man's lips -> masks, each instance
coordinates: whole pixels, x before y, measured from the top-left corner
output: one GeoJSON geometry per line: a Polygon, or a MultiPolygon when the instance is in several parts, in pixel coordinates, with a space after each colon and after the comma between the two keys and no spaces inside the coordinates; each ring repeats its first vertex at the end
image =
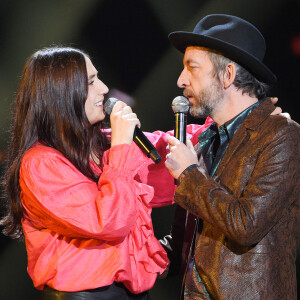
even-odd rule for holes
{"type": "Polygon", "coordinates": [[[193,105],[193,102],[191,100],[194,98],[193,95],[185,95],[187,94],[183,95],[188,99],[190,107],[191,106],[193,105]]]}
{"type": "Polygon", "coordinates": [[[194,97],[193,93],[189,92],[190,91],[185,90],[183,94],[185,97],[189,99],[189,98],[193,98],[194,97]]]}

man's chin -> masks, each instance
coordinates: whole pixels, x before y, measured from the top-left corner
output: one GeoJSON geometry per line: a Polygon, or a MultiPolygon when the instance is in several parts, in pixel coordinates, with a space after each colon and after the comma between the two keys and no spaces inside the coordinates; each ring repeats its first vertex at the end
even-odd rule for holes
{"type": "Polygon", "coordinates": [[[199,119],[207,118],[209,116],[206,114],[202,111],[198,109],[194,110],[196,109],[190,108],[190,111],[189,112],[192,117],[199,119]]]}

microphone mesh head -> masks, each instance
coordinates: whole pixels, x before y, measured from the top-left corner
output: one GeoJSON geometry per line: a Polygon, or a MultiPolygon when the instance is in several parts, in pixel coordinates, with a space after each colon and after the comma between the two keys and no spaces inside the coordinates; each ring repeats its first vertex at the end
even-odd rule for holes
{"type": "Polygon", "coordinates": [[[106,102],[105,100],[104,106],[104,110],[107,115],[110,115],[114,106],[116,103],[116,102],[120,101],[118,99],[111,97],[113,98],[109,98],[106,102]]]}
{"type": "Polygon", "coordinates": [[[189,111],[190,105],[189,107],[189,102],[187,98],[183,96],[177,96],[172,102],[172,109],[174,113],[186,113],[189,111]]]}

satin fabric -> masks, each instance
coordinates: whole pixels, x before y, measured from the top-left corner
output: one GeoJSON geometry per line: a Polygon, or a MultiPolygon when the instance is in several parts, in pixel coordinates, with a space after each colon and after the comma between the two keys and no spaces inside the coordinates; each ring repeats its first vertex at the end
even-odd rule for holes
{"type": "MultiPolygon", "coordinates": [[[[81,173],[57,150],[38,143],[25,153],[20,168],[20,194],[24,210],[23,227],[28,258],[28,272],[36,288],[41,289],[46,285],[61,291],[80,291],[109,285],[114,282],[122,282],[131,293],[139,293],[152,289],[158,273],[162,273],[168,265],[167,254],[154,235],[151,218],[151,208],[172,204],[175,189],[174,180],[164,166],[163,162],[157,165],[144,155],[135,143],[115,146],[103,154],[103,171],[91,162],[94,171],[100,175],[99,183],[95,183],[81,173]]],[[[158,131],[152,134],[146,133],[164,159],[166,154],[167,134],[158,131]]],[[[187,130],[192,139],[196,143],[198,134],[210,124],[209,120],[204,126],[190,125],[187,130]]]]}

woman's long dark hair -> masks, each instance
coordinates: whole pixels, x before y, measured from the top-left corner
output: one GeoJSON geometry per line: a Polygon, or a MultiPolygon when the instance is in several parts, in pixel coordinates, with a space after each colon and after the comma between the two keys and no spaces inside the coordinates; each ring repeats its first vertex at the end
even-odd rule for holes
{"type": "Polygon", "coordinates": [[[90,160],[92,153],[101,161],[103,151],[108,149],[109,143],[105,135],[101,130],[102,122],[91,126],[85,114],[85,102],[88,92],[88,82],[85,58],[86,54],[78,49],[63,47],[53,47],[37,51],[28,59],[24,68],[15,103],[13,114],[11,138],[8,156],[8,165],[3,182],[8,202],[7,214],[0,222],[4,227],[3,233],[17,239],[23,236],[21,222],[23,215],[22,205],[20,200],[19,177],[20,164],[25,152],[36,142],[40,142],[59,151],[75,165],[77,169],[92,180],[97,182],[98,178],[90,168],[90,160]]]}

